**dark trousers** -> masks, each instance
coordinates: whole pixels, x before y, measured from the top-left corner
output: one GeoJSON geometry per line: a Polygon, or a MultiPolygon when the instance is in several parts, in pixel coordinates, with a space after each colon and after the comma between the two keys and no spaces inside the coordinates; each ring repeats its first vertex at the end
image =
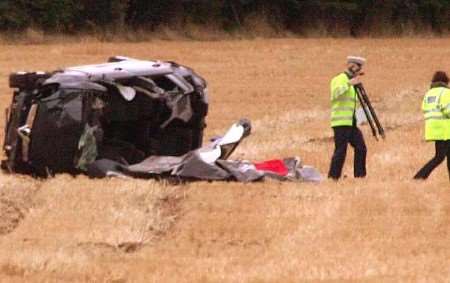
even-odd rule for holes
{"type": "Polygon", "coordinates": [[[450,179],[450,140],[446,140],[448,141],[435,141],[435,156],[421,169],[420,169],[414,177],[416,179],[426,179],[436,167],[440,165],[445,159],[447,156],[447,165],[449,176],[450,179]]]}
{"type": "Polygon", "coordinates": [[[367,148],[365,144],[364,138],[361,131],[355,126],[341,126],[333,128],[334,134],[334,138],[335,148],[328,176],[329,178],[338,179],[341,177],[342,169],[344,165],[345,160],[347,151],[347,145],[349,144],[353,147],[355,151],[354,160],[354,177],[366,177],[366,162],[367,148]]]}

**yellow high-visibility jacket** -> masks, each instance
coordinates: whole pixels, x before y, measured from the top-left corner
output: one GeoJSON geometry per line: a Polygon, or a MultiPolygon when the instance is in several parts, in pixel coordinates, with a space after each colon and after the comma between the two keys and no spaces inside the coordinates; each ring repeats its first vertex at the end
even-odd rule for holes
{"type": "Polygon", "coordinates": [[[348,75],[345,73],[341,73],[332,79],[330,87],[331,89],[331,127],[344,126],[353,126],[356,107],[357,105],[357,97],[356,92],[354,86],[349,83],[350,80],[348,75]]]}
{"type": "Polygon", "coordinates": [[[450,88],[443,86],[436,86],[438,87],[433,87],[428,91],[424,97],[422,104],[422,109],[424,114],[425,122],[425,138],[427,141],[446,140],[450,140],[450,88]]]}

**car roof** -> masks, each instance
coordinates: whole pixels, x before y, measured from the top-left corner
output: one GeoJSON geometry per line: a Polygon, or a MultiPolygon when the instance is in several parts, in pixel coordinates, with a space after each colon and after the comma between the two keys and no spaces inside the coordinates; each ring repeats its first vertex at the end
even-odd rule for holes
{"type": "Polygon", "coordinates": [[[69,67],[62,70],[62,73],[70,76],[81,77],[85,77],[91,80],[111,80],[124,79],[139,76],[145,76],[166,75],[174,72],[174,68],[171,63],[159,61],[148,61],[132,59],[127,59],[119,62],[113,62],[100,64],[69,67]]]}

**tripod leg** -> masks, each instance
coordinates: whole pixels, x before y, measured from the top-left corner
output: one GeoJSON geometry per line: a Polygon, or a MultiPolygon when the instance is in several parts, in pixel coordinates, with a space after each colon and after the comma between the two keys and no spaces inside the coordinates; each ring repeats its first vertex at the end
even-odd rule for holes
{"type": "Polygon", "coordinates": [[[355,87],[358,99],[360,101],[361,107],[362,107],[366,117],[371,129],[372,133],[373,136],[378,140],[376,129],[373,120],[373,118],[369,110],[365,101],[362,96],[361,90],[359,86],[358,86],[356,87],[355,87]]]}
{"type": "Polygon", "coordinates": [[[385,136],[385,133],[383,128],[378,118],[366,92],[363,86],[362,85],[358,86],[358,87],[361,92],[362,99],[363,99],[369,110],[375,124],[377,128],[379,134],[384,140],[385,136]]]}

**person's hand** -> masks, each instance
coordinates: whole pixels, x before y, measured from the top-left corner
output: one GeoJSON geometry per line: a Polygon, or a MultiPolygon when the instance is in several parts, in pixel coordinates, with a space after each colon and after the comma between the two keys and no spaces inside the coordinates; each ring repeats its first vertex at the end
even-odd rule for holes
{"type": "Polygon", "coordinates": [[[357,76],[353,78],[349,81],[349,85],[350,84],[354,86],[357,85],[361,83],[360,77],[358,76],[357,76]]]}

